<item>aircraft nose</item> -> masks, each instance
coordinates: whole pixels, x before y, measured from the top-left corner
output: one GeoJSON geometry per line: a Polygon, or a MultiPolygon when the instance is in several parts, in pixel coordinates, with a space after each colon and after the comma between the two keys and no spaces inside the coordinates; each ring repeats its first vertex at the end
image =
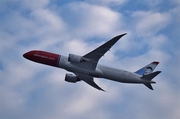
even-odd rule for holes
{"type": "Polygon", "coordinates": [[[24,53],[23,56],[25,58],[27,58],[27,53],[24,53]]]}
{"type": "Polygon", "coordinates": [[[23,57],[27,59],[31,59],[31,58],[33,55],[33,51],[29,51],[31,52],[24,53],[23,56],[23,57]]]}

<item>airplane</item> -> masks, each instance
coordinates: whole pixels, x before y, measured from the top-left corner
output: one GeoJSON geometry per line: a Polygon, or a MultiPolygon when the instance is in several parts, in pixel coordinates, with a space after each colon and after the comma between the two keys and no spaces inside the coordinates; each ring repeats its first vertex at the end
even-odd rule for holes
{"type": "Polygon", "coordinates": [[[156,83],[157,82],[151,80],[158,75],[158,74],[162,72],[160,71],[153,72],[156,67],[159,63],[160,62],[155,61],[134,72],[132,72],[124,70],[98,64],[99,59],[108,51],[109,51],[112,46],[122,37],[127,34],[125,33],[124,33],[113,38],[97,48],[83,56],[81,56],[74,54],[70,54],[67,56],[65,56],[57,54],[39,50],[33,50],[23,54],[23,57],[29,60],[39,63],[55,67],[64,69],[73,73],[67,73],[65,76],[65,81],[73,83],[75,83],[79,81],[83,81],[90,85],[91,86],[99,90],[106,91],[100,87],[94,82],[94,78],[102,78],[123,83],[128,83],[143,84],[149,88],[149,89],[153,90],[152,83],[156,83]]]}

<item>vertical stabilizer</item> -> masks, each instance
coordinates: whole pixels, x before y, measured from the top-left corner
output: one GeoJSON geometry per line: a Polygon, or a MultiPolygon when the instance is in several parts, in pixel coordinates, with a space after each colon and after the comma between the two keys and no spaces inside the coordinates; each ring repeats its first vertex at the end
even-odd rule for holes
{"type": "Polygon", "coordinates": [[[142,75],[140,76],[147,75],[153,72],[156,67],[159,63],[160,62],[155,61],[151,63],[142,68],[135,72],[137,74],[142,75]]]}

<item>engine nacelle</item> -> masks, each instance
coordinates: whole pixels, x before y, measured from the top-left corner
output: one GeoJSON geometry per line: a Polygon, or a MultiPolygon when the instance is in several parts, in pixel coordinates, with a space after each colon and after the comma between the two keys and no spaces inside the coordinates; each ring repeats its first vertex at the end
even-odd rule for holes
{"type": "Polygon", "coordinates": [[[79,63],[83,61],[82,56],[75,55],[73,54],[69,54],[68,59],[69,62],[74,63],[79,63]]]}
{"type": "Polygon", "coordinates": [[[80,81],[77,77],[76,75],[72,74],[66,74],[65,79],[65,81],[73,83],[77,83],[75,82],[80,81]]]}

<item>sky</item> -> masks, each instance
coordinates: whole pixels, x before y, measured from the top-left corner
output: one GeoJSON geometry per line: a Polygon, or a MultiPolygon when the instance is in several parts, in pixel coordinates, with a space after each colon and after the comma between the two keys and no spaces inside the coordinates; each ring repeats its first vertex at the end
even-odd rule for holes
{"type": "Polygon", "coordinates": [[[131,119],[129,118],[138,119],[180,119],[180,23],[180,0],[111,0],[19,0],[0,0],[0,119],[80,119],[78,118],[90,119],[94,118],[101,119],[117,119],[122,118],[131,119]],[[100,64],[114,67],[134,72],[144,66],[154,61],[160,61],[159,66],[154,70],[159,70],[163,72],[153,79],[157,83],[153,85],[154,91],[150,90],[142,84],[128,84],[115,82],[103,79],[95,79],[95,82],[101,87],[107,91],[105,92],[100,91],[93,88],[82,81],[75,84],[69,83],[64,81],[67,71],[61,69],[34,63],[23,58],[23,54],[31,50],[42,50],[68,56],[69,53],[80,55],[84,55],[112,38],[115,36],[124,33],[128,35],[123,36],[99,62],[100,64]]]}

